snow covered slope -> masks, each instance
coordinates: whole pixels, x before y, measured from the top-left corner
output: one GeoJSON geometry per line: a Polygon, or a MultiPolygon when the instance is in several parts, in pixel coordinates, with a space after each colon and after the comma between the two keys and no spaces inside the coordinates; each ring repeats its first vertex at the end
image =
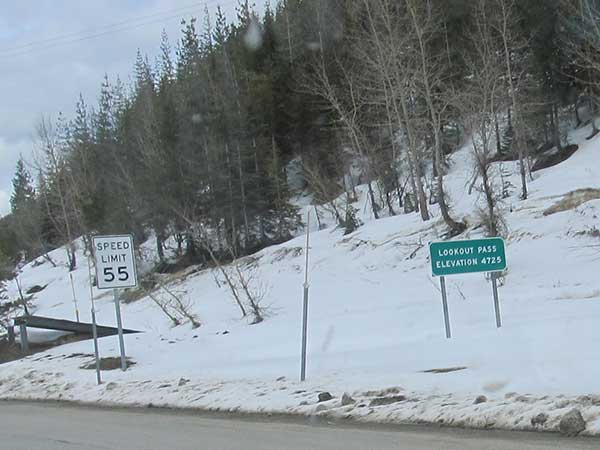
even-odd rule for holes
{"type": "MultiPolygon", "coordinates": [[[[496,329],[490,283],[482,273],[447,278],[453,339],[445,339],[438,280],[430,275],[427,242],[441,238],[444,227],[436,207],[432,205],[433,220],[424,224],[416,214],[370,220],[365,188],[361,187],[358,207],[365,225],[346,237],[336,229],[311,230],[308,380],[304,383],[297,382],[299,373],[304,236],[261,251],[251,259],[267,292],[268,317],[262,324],[250,325],[240,314],[216,270],[195,272],[169,286],[179,292],[185,292],[203,325],[195,330],[188,323],[175,328],[148,297],[123,306],[124,326],[144,330],[143,334],[126,336],[127,355],[137,363],[126,372],[103,372],[105,384],[96,387],[94,372],[79,367],[91,361],[92,341],[74,343],[0,367],[0,396],[7,398],[44,398],[242,410],[329,414],[366,420],[421,421],[488,427],[556,429],[562,416],[576,406],[588,422],[586,433],[600,433],[600,274],[598,218],[600,214],[600,200],[592,199],[566,211],[544,216],[545,211],[576,189],[600,187],[600,137],[586,142],[587,128],[573,132],[569,140],[580,144],[580,150],[563,164],[534,173],[529,200],[519,202],[516,191],[502,203],[507,227],[507,256],[509,269],[499,290],[504,327],[496,329]],[[335,399],[317,404],[317,393],[328,390],[335,399]],[[548,415],[546,422],[534,426],[530,420],[541,412],[548,415]],[[357,401],[341,407],[344,391],[357,401]]],[[[71,288],[62,250],[53,253],[60,266],[26,266],[20,279],[25,287],[49,285],[34,298],[35,314],[66,318],[75,318],[71,288]]],[[[454,155],[447,183],[455,216],[466,217],[470,228],[461,238],[482,237],[482,230],[474,226],[479,193],[467,194],[472,174],[469,151],[467,147],[454,155]]],[[[90,308],[88,271],[83,254],[73,278],[82,320],[88,321],[90,308]]],[[[94,290],[100,324],[115,324],[112,294],[94,290]]],[[[101,339],[101,356],[118,356],[117,338],[101,339]]],[[[502,163],[512,174],[513,185],[519,186],[514,163],[502,163]]]]}

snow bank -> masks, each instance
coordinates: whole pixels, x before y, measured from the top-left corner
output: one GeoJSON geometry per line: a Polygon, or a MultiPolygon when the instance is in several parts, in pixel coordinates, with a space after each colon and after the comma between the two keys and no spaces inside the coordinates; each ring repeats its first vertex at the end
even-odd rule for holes
{"type": "MultiPolygon", "coordinates": [[[[254,255],[256,270],[268,292],[264,301],[270,308],[266,321],[253,326],[241,318],[218,273],[211,270],[190,273],[169,285],[189,299],[203,326],[194,330],[188,323],[175,328],[148,297],[122,306],[125,327],[145,330],[143,334],[126,336],[127,354],[137,363],[126,372],[104,371],[105,385],[95,386],[94,372],[79,368],[91,361],[92,341],[69,344],[0,367],[0,398],[52,399],[229,410],[331,415],[373,421],[431,422],[476,427],[556,430],[563,414],[578,407],[587,422],[586,434],[600,434],[600,293],[597,225],[600,214],[600,200],[591,200],[569,210],[546,216],[542,213],[572,190],[599,187],[600,169],[597,163],[600,141],[583,139],[590,130],[577,130],[570,139],[582,148],[564,163],[535,173],[528,200],[519,202],[516,191],[502,203],[507,225],[508,271],[499,288],[503,327],[496,330],[491,285],[482,273],[447,278],[453,339],[445,339],[438,280],[430,276],[427,243],[440,237],[445,229],[436,208],[432,206],[433,220],[424,224],[416,214],[370,220],[365,187],[360,187],[357,208],[365,225],[347,236],[332,228],[313,232],[311,240],[308,381],[297,383],[300,356],[301,308],[304,257],[302,236],[254,255]],[[317,404],[318,392],[331,392],[335,399],[317,404]],[[346,392],[357,402],[342,407],[341,396],[346,392]]],[[[36,284],[47,287],[34,296],[35,314],[74,319],[74,306],[64,252],[58,250],[51,255],[59,264],[55,269],[48,264],[26,266],[20,279],[26,289],[36,284]]],[[[474,211],[480,194],[467,192],[472,171],[467,147],[454,155],[447,185],[455,215],[466,218],[471,228],[461,238],[482,237],[474,211]]],[[[90,308],[88,270],[82,253],[73,280],[82,320],[88,321],[90,308]]],[[[115,325],[112,295],[94,290],[100,324],[115,325]]],[[[100,348],[102,357],[119,355],[116,338],[102,338],[100,348]]],[[[502,163],[512,174],[513,185],[518,186],[518,171],[514,163],[502,163]]]]}

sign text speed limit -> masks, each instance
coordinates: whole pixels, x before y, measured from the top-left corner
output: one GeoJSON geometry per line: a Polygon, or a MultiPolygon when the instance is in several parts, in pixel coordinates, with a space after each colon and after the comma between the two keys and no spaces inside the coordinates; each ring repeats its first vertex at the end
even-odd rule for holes
{"type": "Polygon", "coordinates": [[[98,289],[113,289],[137,287],[137,277],[135,263],[133,243],[133,239],[131,235],[112,235],[110,236],[97,236],[93,237],[94,256],[96,265],[97,285],[98,289]]]}

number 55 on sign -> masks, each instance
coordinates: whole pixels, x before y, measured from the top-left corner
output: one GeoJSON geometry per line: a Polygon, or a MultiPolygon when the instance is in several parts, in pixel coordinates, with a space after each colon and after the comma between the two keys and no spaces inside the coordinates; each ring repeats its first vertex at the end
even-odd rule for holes
{"type": "Polygon", "coordinates": [[[133,243],[133,239],[131,235],[113,235],[111,236],[97,236],[93,237],[93,242],[94,254],[96,265],[97,285],[98,289],[113,289],[137,287],[137,277],[135,263],[133,243]]]}

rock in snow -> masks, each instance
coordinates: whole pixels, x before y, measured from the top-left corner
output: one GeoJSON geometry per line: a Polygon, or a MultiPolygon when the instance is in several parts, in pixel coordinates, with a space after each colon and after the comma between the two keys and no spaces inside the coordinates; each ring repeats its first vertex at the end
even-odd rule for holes
{"type": "Polygon", "coordinates": [[[328,392],[323,392],[318,395],[318,401],[319,403],[331,400],[333,399],[333,396],[328,392]]]}
{"type": "Polygon", "coordinates": [[[584,431],[586,427],[586,423],[581,413],[578,409],[573,409],[563,416],[559,424],[559,429],[562,434],[569,436],[575,436],[584,431]]]}
{"type": "Polygon", "coordinates": [[[488,400],[486,396],[484,395],[478,395],[474,401],[474,403],[475,405],[487,402],[488,400]]]}
{"type": "Polygon", "coordinates": [[[346,406],[355,404],[356,402],[349,394],[345,393],[344,393],[341,400],[341,406],[346,406]]]}
{"type": "Polygon", "coordinates": [[[537,426],[541,426],[545,425],[548,419],[549,418],[547,414],[543,413],[539,413],[531,419],[531,425],[535,427],[537,426]]]}

